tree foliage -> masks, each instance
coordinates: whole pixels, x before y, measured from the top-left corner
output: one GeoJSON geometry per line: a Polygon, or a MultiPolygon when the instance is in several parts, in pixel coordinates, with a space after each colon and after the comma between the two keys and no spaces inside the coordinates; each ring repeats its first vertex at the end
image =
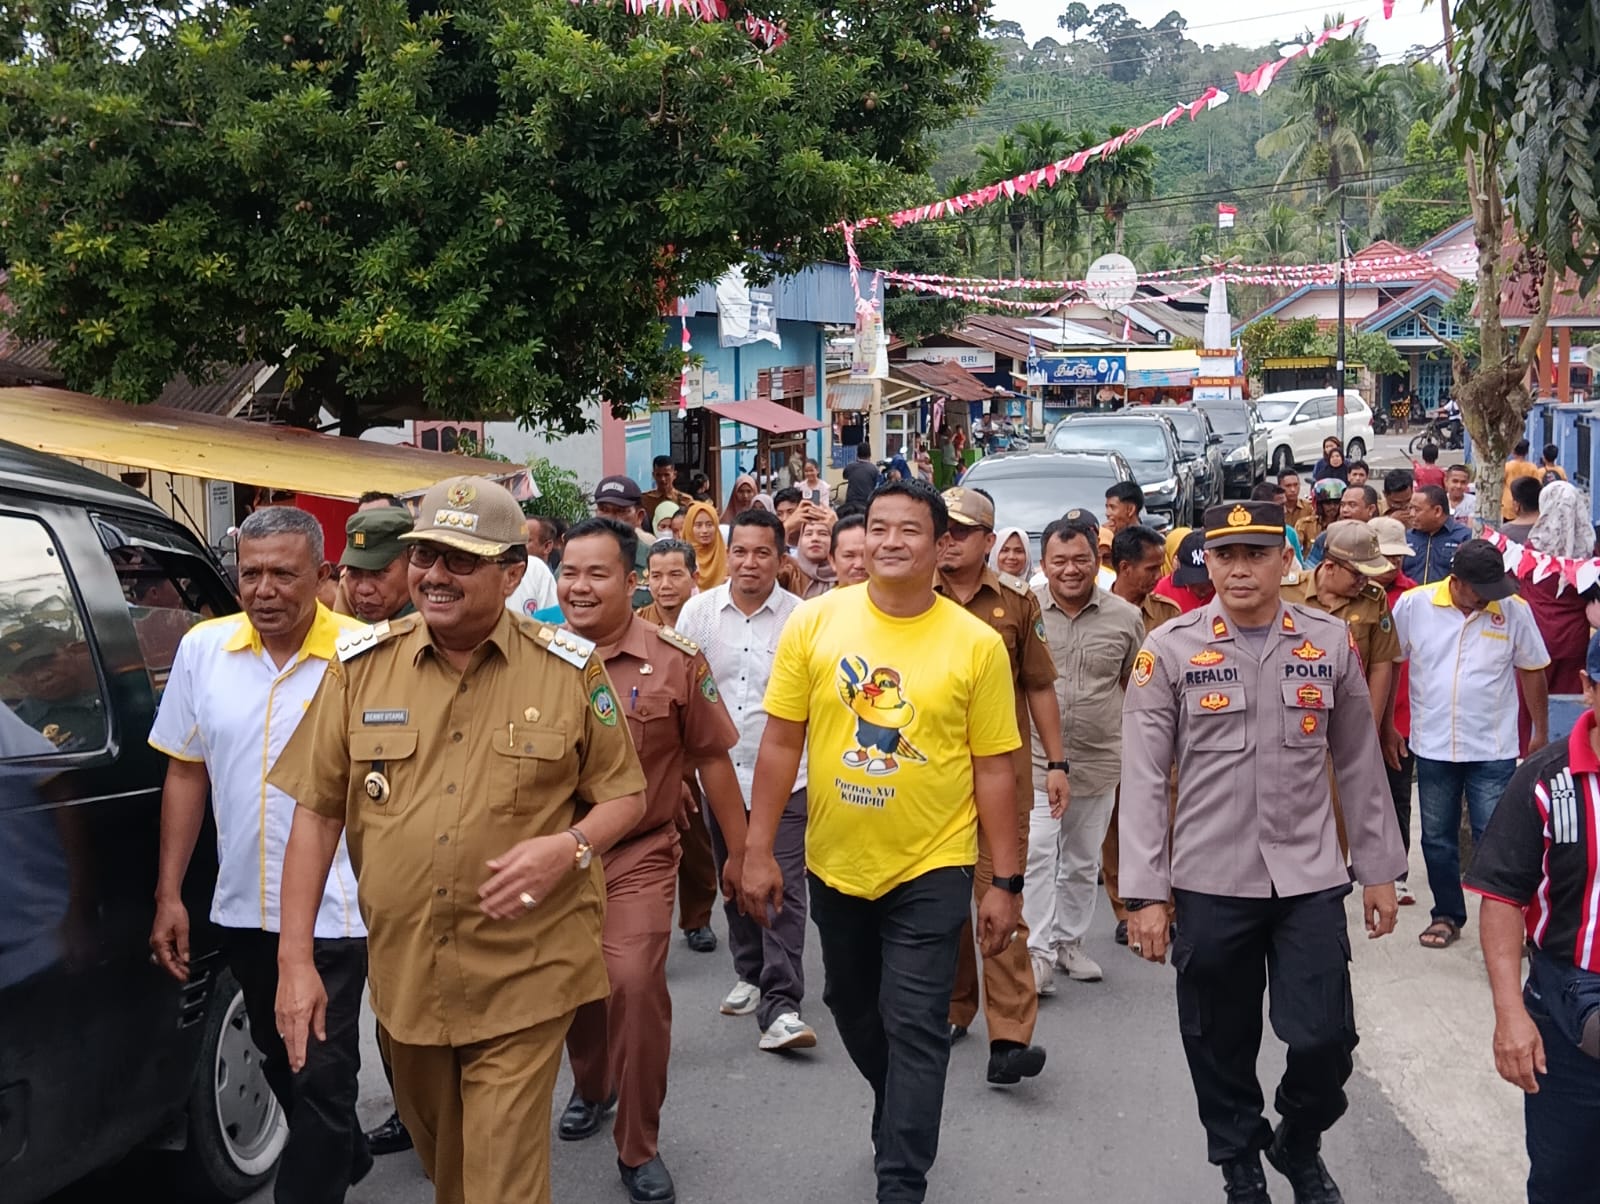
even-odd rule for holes
{"type": "Polygon", "coordinates": [[[0,235],[18,337],[55,340],[54,360],[77,389],[148,401],[180,370],[195,377],[245,356],[285,362],[303,416],[326,404],[356,429],[372,414],[421,409],[454,416],[509,415],[570,432],[584,424],[584,402],[600,396],[624,406],[665,385],[678,366],[659,322],[664,307],[742,260],[758,276],[839,252],[826,226],[871,211],[933,161],[929,134],[988,91],[991,55],[979,36],[986,6],[976,0],[785,0],[767,13],[787,21],[788,42],[768,51],[732,20],[707,22],[567,0],[468,0],[436,9],[419,0],[266,0],[234,5],[218,0],[41,0],[7,7],[0,28],[0,235]]]}
{"type": "Polygon", "coordinates": [[[1382,235],[1404,247],[1415,247],[1469,215],[1471,211],[1467,198],[1465,170],[1460,152],[1447,142],[1434,137],[1427,121],[1419,118],[1412,125],[1406,137],[1404,165],[1417,170],[1380,195],[1377,215],[1382,235]]]}
{"type": "Polygon", "coordinates": [[[1575,271],[1586,294],[1600,278],[1600,59],[1600,7],[1589,0],[1457,0],[1453,17],[1460,32],[1455,54],[1457,89],[1441,120],[1460,146],[1485,135],[1503,141],[1503,153],[1492,166],[1517,227],[1556,267],[1575,271]]]}

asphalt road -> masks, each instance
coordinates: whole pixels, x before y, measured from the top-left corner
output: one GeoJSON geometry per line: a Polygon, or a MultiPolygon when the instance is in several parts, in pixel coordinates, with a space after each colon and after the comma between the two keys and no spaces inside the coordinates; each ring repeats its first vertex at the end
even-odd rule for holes
{"type": "MultiPolygon", "coordinates": [[[[1145,965],[1111,942],[1109,914],[1103,910],[1088,948],[1108,970],[1102,984],[1059,983],[1057,997],[1042,1000],[1037,1038],[1051,1053],[1041,1078],[1004,1092],[983,1083],[986,1043],[980,1026],[952,1052],[940,1158],[933,1171],[929,1202],[1098,1200],[1120,1204],[1190,1204],[1221,1199],[1220,1178],[1209,1166],[1177,1033],[1170,968],[1145,965]]],[[[845,1056],[820,997],[820,965],[813,936],[808,962],[813,1001],[806,1014],[821,1038],[817,1050],[791,1057],[759,1052],[754,1018],[723,1018],[716,1005],[733,980],[727,952],[697,955],[676,940],[668,969],[675,1010],[671,1087],[663,1122],[662,1149],[684,1204],[716,1204],[753,1198],[768,1204],[866,1204],[874,1195],[868,1141],[869,1095],[845,1056]]],[[[1327,1160],[1351,1204],[1452,1204],[1452,1198],[1424,1168],[1422,1152],[1372,1079],[1360,1070],[1350,1084],[1351,1110],[1325,1144],[1327,1160]]],[[[625,1204],[608,1131],[582,1144],[553,1142],[554,1197],[561,1204],[625,1204]]],[[[349,1197],[351,1204],[427,1204],[433,1197],[413,1154],[388,1156],[349,1197]]],[[[373,1048],[366,1049],[362,1074],[362,1119],[373,1124],[387,1114],[387,1091],[373,1048]]],[[[1268,1100],[1283,1062],[1269,1040],[1261,1064],[1268,1100]]],[[[1287,1184],[1274,1179],[1276,1198],[1289,1200],[1287,1184]]],[[[563,1077],[557,1103],[564,1102],[570,1085],[563,1077]]]]}

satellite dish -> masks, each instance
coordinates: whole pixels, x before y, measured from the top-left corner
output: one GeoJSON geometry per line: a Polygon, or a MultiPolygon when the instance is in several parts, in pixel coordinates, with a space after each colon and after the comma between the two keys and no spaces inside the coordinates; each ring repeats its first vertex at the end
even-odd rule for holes
{"type": "Polygon", "coordinates": [[[1088,269],[1085,280],[1085,291],[1089,299],[1101,309],[1109,311],[1117,309],[1133,299],[1137,291],[1138,274],[1134,263],[1125,256],[1118,254],[1106,254],[1095,260],[1088,269]]]}

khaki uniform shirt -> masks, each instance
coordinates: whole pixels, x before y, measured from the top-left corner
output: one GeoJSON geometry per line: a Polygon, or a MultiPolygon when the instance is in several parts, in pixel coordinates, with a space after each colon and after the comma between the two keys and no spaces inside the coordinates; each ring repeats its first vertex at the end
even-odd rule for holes
{"type": "MultiPolygon", "coordinates": [[[[1088,794],[1102,794],[1115,788],[1120,770],[1121,748],[1120,725],[1107,719],[1121,712],[1126,681],[1145,634],[1141,612],[1122,599],[1099,587],[1076,616],[1068,615],[1053,599],[1046,585],[1033,591],[1040,605],[1049,652],[1058,673],[1054,689],[1061,709],[1063,749],[1069,762],[1072,789],[1088,794]]],[[[1032,738],[1034,790],[1044,790],[1046,757],[1037,733],[1032,738]]]]}
{"type": "Polygon", "coordinates": [[[695,644],[671,629],[657,627],[636,616],[622,640],[606,658],[605,666],[616,688],[620,707],[647,778],[645,815],[623,841],[639,839],[672,827],[680,810],[685,762],[728,752],[738,740],[738,730],[726,712],[706,660],[695,644]]]}
{"type": "MultiPolygon", "coordinates": [[[[1051,658],[1038,600],[1023,580],[985,568],[978,590],[964,605],[964,609],[996,630],[1001,636],[1006,648],[1017,695],[1017,723],[1024,740],[1018,755],[1024,765],[1027,757],[1028,714],[1025,695],[1028,690],[1050,685],[1056,680],[1057,670],[1051,658]]],[[[936,586],[936,592],[949,596],[941,580],[936,586]]],[[[1023,772],[1024,780],[1032,776],[1023,772]]]]}
{"type": "Polygon", "coordinates": [[[649,624],[659,627],[669,627],[674,626],[661,611],[659,603],[653,601],[648,605],[638,608],[635,612],[638,618],[649,624]]]}
{"type": "Polygon", "coordinates": [[[656,489],[644,491],[641,496],[641,504],[648,522],[653,523],[656,510],[662,502],[672,501],[685,510],[694,503],[694,498],[675,488],[667,491],[656,489]]]}
{"type": "Polygon", "coordinates": [[[1294,530],[1300,540],[1302,548],[1308,553],[1317,538],[1325,529],[1320,519],[1313,514],[1300,520],[1294,524],[1294,530]]]}
{"type": "Polygon", "coordinates": [[[1140,608],[1145,628],[1147,634],[1172,619],[1180,616],[1183,612],[1177,603],[1166,597],[1151,593],[1145,599],[1140,608]]]}
{"type": "Polygon", "coordinates": [[[1320,597],[1316,590],[1316,569],[1295,571],[1282,582],[1281,593],[1282,599],[1320,609],[1347,623],[1365,673],[1374,665],[1402,660],[1402,653],[1383,587],[1369,581],[1363,584],[1361,593],[1354,599],[1320,597]]]}
{"type": "Polygon", "coordinates": [[[616,695],[592,646],[548,625],[503,611],[492,633],[460,674],[438,653],[420,615],[392,621],[346,637],[300,724],[268,778],[304,808],[345,823],[362,916],[369,929],[369,976],[374,1010],[387,1031],[402,1044],[462,1046],[552,1020],[609,992],[601,945],[604,887],[599,857],[587,873],[569,872],[536,907],[513,920],[494,920],[481,911],[477,890],[492,875],[485,863],[528,838],[564,833],[592,805],[641,792],[645,783],[616,695]]]}
{"type": "Polygon", "coordinates": [[[1364,675],[1347,625],[1330,615],[1291,603],[1284,603],[1258,657],[1248,640],[1237,636],[1219,600],[1149,634],[1135,661],[1124,709],[1120,828],[1120,890],[1126,898],[1166,899],[1173,888],[1231,897],[1295,896],[1345,885],[1351,879],[1336,834],[1328,767],[1330,753],[1343,802],[1353,870],[1362,884],[1390,883],[1406,870],[1406,857],[1394,815],[1364,675]],[[1168,766],[1177,760],[1178,798],[1169,844],[1168,766]]]}
{"type": "Polygon", "coordinates": [[[1285,520],[1286,526],[1298,530],[1300,522],[1317,517],[1314,508],[1306,498],[1300,497],[1293,507],[1285,507],[1285,520]]]}

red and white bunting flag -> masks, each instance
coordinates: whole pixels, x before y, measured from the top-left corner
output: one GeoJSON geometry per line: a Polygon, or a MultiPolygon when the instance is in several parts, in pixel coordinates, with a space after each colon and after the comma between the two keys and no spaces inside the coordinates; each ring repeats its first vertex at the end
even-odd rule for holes
{"type": "Polygon", "coordinates": [[[1228,229],[1234,226],[1237,213],[1237,206],[1220,202],[1217,206],[1218,224],[1218,229],[1228,229]]]}

